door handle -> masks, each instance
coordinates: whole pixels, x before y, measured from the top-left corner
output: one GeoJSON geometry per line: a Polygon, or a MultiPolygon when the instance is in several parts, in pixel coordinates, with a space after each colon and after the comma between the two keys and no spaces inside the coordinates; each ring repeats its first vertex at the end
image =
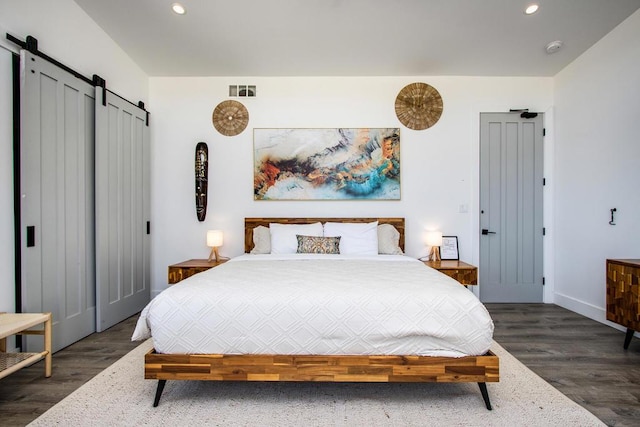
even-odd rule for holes
{"type": "Polygon", "coordinates": [[[27,226],[26,231],[26,240],[27,238],[26,246],[29,247],[35,247],[35,226],[27,226]]]}
{"type": "Polygon", "coordinates": [[[482,235],[495,234],[496,234],[496,232],[490,231],[487,229],[482,229],[481,232],[482,235]]]}

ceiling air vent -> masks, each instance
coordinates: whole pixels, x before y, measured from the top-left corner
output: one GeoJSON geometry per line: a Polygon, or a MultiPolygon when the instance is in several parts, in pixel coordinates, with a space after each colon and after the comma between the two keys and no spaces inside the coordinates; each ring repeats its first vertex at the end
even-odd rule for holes
{"type": "Polygon", "coordinates": [[[229,97],[256,97],[256,85],[229,85],[229,97]]]}

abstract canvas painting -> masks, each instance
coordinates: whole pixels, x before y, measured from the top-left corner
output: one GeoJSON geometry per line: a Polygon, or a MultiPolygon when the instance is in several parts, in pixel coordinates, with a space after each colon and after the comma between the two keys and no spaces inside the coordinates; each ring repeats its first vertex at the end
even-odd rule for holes
{"type": "Polygon", "coordinates": [[[311,129],[271,129],[255,128],[254,133],[254,200],[400,200],[400,133],[398,128],[333,128],[311,129]]]}

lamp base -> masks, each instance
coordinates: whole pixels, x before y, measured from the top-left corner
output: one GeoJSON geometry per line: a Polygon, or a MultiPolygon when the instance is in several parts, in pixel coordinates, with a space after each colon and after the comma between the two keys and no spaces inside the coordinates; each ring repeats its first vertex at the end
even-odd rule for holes
{"type": "Polygon", "coordinates": [[[437,246],[432,246],[431,249],[431,251],[429,255],[429,260],[432,261],[439,261],[441,260],[439,247],[437,246]]]}
{"type": "Polygon", "coordinates": [[[209,256],[208,260],[210,263],[215,256],[215,261],[219,263],[220,259],[218,251],[218,247],[213,247],[209,256]]]}

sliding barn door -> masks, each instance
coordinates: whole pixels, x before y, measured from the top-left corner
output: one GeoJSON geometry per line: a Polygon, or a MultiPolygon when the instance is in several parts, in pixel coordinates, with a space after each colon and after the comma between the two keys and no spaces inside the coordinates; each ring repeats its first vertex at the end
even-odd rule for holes
{"type": "Polygon", "coordinates": [[[99,332],[139,312],[150,300],[150,247],[149,226],[150,196],[149,129],[145,111],[110,92],[97,87],[96,92],[96,154],[95,158],[96,178],[97,326],[99,332]]]}
{"type": "MultiPolygon", "coordinates": [[[[95,301],[94,188],[93,166],[94,156],[94,87],[29,52],[23,51],[21,55],[21,152],[20,167],[22,312],[53,312],[53,351],[58,350],[90,334],[95,331],[95,301]]],[[[42,348],[42,338],[29,336],[25,344],[30,352],[42,348]]]]}

